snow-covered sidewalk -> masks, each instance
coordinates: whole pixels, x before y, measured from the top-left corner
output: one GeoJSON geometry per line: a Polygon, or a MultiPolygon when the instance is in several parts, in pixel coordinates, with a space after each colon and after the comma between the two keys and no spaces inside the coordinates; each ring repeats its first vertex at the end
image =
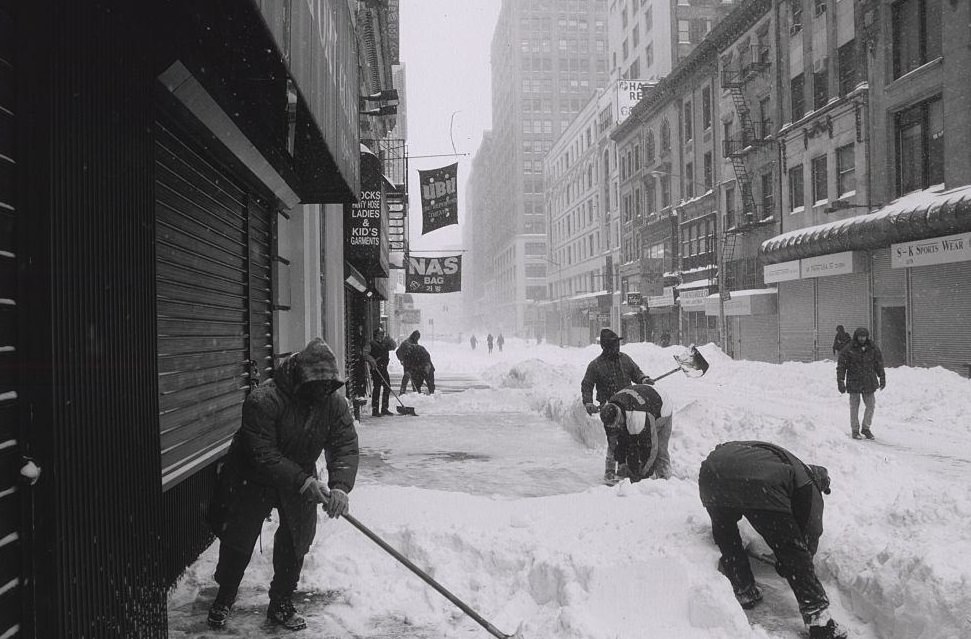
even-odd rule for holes
{"type": "MultiPolygon", "coordinates": [[[[500,628],[510,633],[523,621],[526,638],[613,639],[652,636],[683,638],[792,637],[792,630],[753,628],[735,601],[727,581],[715,571],[717,555],[696,486],[698,464],[719,441],[759,438],[783,445],[808,462],[828,466],[832,478],[817,566],[834,604],[834,615],[860,638],[955,639],[971,635],[971,441],[971,383],[944,369],[890,369],[887,389],[878,394],[873,443],[849,439],[847,397],[837,394],[834,362],[771,364],[732,361],[710,344],[701,349],[713,366],[704,378],[669,377],[661,382],[677,407],[671,447],[675,479],[609,487],[594,485],[602,464],[603,435],[598,420],[587,417],[578,402],[580,377],[599,348],[567,349],[508,340],[504,353],[471,352],[467,345],[428,344],[440,376],[460,373],[485,379],[493,388],[432,397],[405,395],[406,403],[416,407],[420,418],[395,417],[381,433],[381,420],[364,420],[359,430],[363,447],[387,450],[385,480],[364,463],[350,503],[356,516],[500,628]],[[573,471],[545,487],[541,497],[523,497],[511,480],[525,475],[524,463],[532,473],[573,471]],[[433,463],[435,451],[483,451],[481,460],[465,459],[455,481],[433,463]],[[577,476],[592,478],[591,487],[577,490],[577,476]],[[477,427],[447,428],[464,419],[477,427]],[[530,434],[507,431],[514,422],[530,434]]],[[[313,636],[404,637],[485,637],[487,633],[344,521],[322,521],[301,582],[313,636]]],[[[211,599],[215,545],[189,570],[170,597],[171,637],[213,636],[204,626],[205,609],[211,599]]],[[[259,637],[269,580],[273,524],[268,524],[243,586],[233,635],[259,637]]],[[[649,375],[668,371],[679,349],[636,344],[623,347],[649,375]]]]}

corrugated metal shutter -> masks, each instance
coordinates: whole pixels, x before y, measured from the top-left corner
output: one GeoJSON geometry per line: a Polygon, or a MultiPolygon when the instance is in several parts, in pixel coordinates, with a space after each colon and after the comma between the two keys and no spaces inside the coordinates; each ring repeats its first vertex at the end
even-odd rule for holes
{"type": "Polygon", "coordinates": [[[156,185],[158,353],[159,371],[159,409],[162,446],[163,488],[169,488],[222,454],[239,426],[242,404],[249,387],[253,361],[263,374],[272,369],[272,341],[270,295],[269,212],[233,180],[161,122],[157,127],[156,185]]]}
{"type": "Polygon", "coordinates": [[[12,16],[0,7],[0,637],[17,637],[20,633],[22,602],[22,518],[18,479],[21,462],[21,448],[19,441],[17,326],[18,281],[17,277],[14,186],[17,154],[16,150],[14,52],[14,25],[12,16]]]}
{"type": "Polygon", "coordinates": [[[734,359],[779,363],[780,354],[779,339],[779,315],[774,314],[770,315],[759,315],[738,317],[734,325],[733,336],[735,347],[734,359]]]}
{"type": "Polygon", "coordinates": [[[903,301],[906,295],[906,269],[892,269],[889,249],[882,249],[872,253],[871,264],[873,276],[873,298],[898,298],[903,301]]]}
{"type": "Polygon", "coordinates": [[[971,333],[968,329],[968,319],[971,315],[971,262],[957,263],[911,268],[912,303],[911,307],[912,327],[912,358],[915,366],[942,366],[964,375],[968,374],[967,364],[971,363],[971,333]]]}
{"type": "Polygon", "coordinates": [[[837,325],[843,325],[848,333],[852,334],[857,327],[865,327],[871,330],[870,322],[868,285],[869,277],[867,273],[856,273],[852,274],[817,278],[817,303],[816,320],[819,333],[817,359],[835,359],[832,349],[832,344],[835,337],[837,325]]]}
{"type": "Polygon", "coordinates": [[[781,361],[796,361],[811,362],[814,357],[814,280],[799,280],[779,283],[780,357],[781,361]]]}

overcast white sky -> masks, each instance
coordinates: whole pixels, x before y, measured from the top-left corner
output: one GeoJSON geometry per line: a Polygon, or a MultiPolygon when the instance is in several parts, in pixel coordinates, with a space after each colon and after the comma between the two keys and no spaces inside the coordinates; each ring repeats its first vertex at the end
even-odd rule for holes
{"type": "Polygon", "coordinates": [[[413,251],[436,249],[461,249],[461,230],[454,226],[436,230],[421,237],[421,211],[417,171],[436,168],[458,161],[459,205],[460,225],[464,220],[465,184],[471,168],[471,159],[480,142],[483,131],[491,128],[491,94],[490,43],[502,0],[402,0],[400,4],[400,58],[406,69],[409,156],[453,153],[466,153],[470,155],[456,157],[412,158],[409,163],[411,202],[411,246],[413,251]]]}

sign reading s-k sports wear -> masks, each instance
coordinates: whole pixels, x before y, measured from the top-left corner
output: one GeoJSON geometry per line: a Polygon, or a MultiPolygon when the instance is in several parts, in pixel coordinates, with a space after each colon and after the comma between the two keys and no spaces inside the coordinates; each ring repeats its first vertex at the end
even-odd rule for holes
{"type": "Polygon", "coordinates": [[[437,169],[419,172],[423,221],[422,230],[422,235],[451,224],[458,224],[457,201],[457,163],[437,169]]]}
{"type": "Polygon", "coordinates": [[[406,282],[406,289],[408,293],[449,293],[461,290],[461,255],[429,258],[421,257],[409,257],[407,261],[406,282]]]}

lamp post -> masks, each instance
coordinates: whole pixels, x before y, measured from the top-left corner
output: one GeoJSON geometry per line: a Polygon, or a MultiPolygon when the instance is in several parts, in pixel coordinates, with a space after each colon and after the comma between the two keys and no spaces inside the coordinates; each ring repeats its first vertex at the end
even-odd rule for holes
{"type": "MultiPolygon", "coordinates": [[[[723,232],[721,221],[721,210],[716,208],[714,219],[714,226],[715,244],[714,248],[716,268],[718,299],[718,318],[719,344],[723,351],[727,353],[727,335],[724,303],[727,296],[730,300],[730,293],[724,288],[724,272],[723,255],[724,251],[720,248],[723,241],[723,232]]],[[[653,177],[657,179],[668,177],[681,179],[684,177],[665,171],[653,170],[648,172],[653,177]]],[[[703,194],[709,190],[707,186],[691,180],[692,185],[697,188],[701,188],[703,194]]]]}

